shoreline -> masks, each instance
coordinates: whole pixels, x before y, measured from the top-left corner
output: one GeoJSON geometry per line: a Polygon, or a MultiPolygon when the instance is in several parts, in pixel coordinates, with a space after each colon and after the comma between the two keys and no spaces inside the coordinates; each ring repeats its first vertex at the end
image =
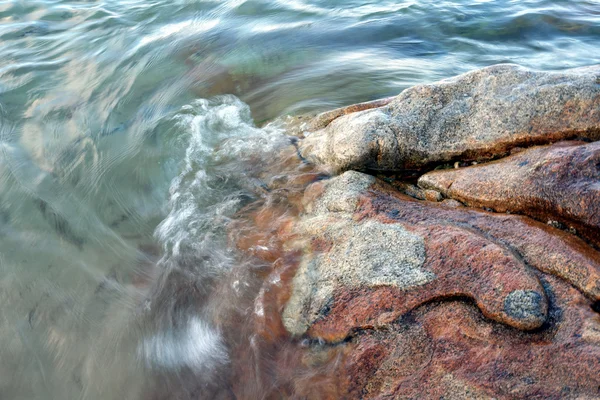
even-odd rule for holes
{"type": "Polygon", "coordinates": [[[242,399],[271,387],[265,395],[314,398],[414,398],[493,398],[524,397],[565,398],[598,395],[600,362],[600,241],[600,66],[555,73],[533,72],[511,64],[480,69],[448,80],[408,89],[394,98],[355,105],[293,121],[289,131],[303,134],[264,171],[266,185],[260,201],[241,211],[229,237],[240,251],[267,264],[252,304],[251,332],[237,337],[232,366],[233,392],[242,399]],[[418,171],[418,180],[404,181],[402,171],[418,171]],[[261,367],[255,370],[246,366],[252,358],[261,367]],[[243,345],[245,335],[255,343],[243,345]]]}

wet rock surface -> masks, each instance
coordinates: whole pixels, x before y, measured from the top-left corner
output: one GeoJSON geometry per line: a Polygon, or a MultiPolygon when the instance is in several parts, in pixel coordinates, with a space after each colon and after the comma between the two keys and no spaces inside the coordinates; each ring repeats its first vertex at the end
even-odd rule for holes
{"type": "Polygon", "coordinates": [[[596,140],[600,139],[600,66],[581,68],[554,73],[530,71],[515,65],[504,64],[478,70],[433,84],[416,86],[402,92],[387,105],[349,114],[335,119],[325,127],[307,136],[300,144],[301,154],[310,161],[340,170],[357,169],[387,170],[420,169],[434,164],[458,160],[484,160],[505,155],[514,147],[548,143],[580,137],[596,140]]]}
{"type": "Polygon", "coordinates": [[[231,243],[253,260],[254,270],[240,268],[228,287],[240,300],[234,313],[222,311],[217,318],[232,351],[231,398],[393,399],[600,399],[600,278],[598,170],[599,142],[572,141],[540,146],[536,144],[583,136],[597,140],[600,126],[599,68],[593,67],[558,73],[540,73],[504,65],[476,71],[444,82],[409,89],[388,104],[371,103],[325,113],[303,125],[317,130],[299,144],[299,152],[292,146],[259,176],[264,183],[255,185],[262,198],[241,211],[231,226],[231,243]],[[458,161],[456,167],[470,164],[473,159],[504,154],[515,146],[531,146],[497,161],[464,168],[424,171],[418,181],[402,179],[404,168],[422,168],[434,162],[458,161]],[[330,175],[332,170],[376,168],[402,172],[378,177],[353,170],[330,175]],[[376,152],[363,153],[365,140],[381,144],[376,152]],[[382,115],[388,115],[373,129],[367,128],[382,115]],[[396,148],[384,145],[393,135],[396,148]],[[418,124],[407,130],[408,119],[418,124]]]}

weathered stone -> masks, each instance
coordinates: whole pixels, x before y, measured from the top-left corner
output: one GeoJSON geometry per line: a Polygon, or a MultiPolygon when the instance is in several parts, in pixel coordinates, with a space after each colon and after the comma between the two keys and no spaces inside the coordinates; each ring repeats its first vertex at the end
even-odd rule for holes
{"type": "Polygon", "coordinates": [[[417,186],[416,185],[401,181],[394,180],[390,182],[392,186],[401,192],[409,196],[417,199],[430,201],[434,202],[438,202],[443,200],[443,196],[439,191],[430,189],[424,189],[417,186]]]}
{"type": "Polygon", "coordinates": [[[355,330],[383,327],[417,306],[439,298],[471,297],[487,317],[521,329],[537,329],[546,321],[547,305],[546,292],[529,266],[565,279],[594,300],[600,299],[600,256],[578,239],[561,231],[516,215],[499,215],[471,209],[454,209],[428,202],[421,202],[400,194],[369,176],[352,171],[326,181],[315,183],[306,190],[305,211],[297,229],[297,236],[311,239],[292,283],[291,296],[283,312],[283,324],[294,336],[303,334],[333,342],[343,340],[355,330]]]}
{"type": "Polygon", "coordinates": [[[399,225],[384,224],[373,221],[357,224],[345,219],[339,220],[317,218],[308,222],[309,227],[305,232],[321,240],[330,242],[331,248],[325,256],[304,260],[293,281],[293,293],[283,313],[283,320],[286,327],[292,334],[301,335],[324,313],[339,287],[354,288],[367,288],[381,286],[389,286],[405,290],[421,286],[435,278],[435,273],[421,269],[425,261],[425,246],[423,238],[408,231],[399,225]]]}
{"type": "Polygon", "coordinates": [[[295,136],[303,138],[306,133],[313,132],[326,127],[334,120],[342,116],[357,112],[384,106],[390,103],[395,97],[386,98],[355,104],[319,113],[312,113],[295,116],[288,116],[285,121],[285,127],[288,133],[295,136]]]}
{"type": "Polygon", "coordinates": [[[578,141],[528,149],[532,145],[579,137],[600,138],[600,66],[555,73],[534,72],[503,64],[438,83],[409,89],[386,105],[367,104],[323,114],[302,125],[302,132],[318,131],[300,142],[300,152],[310,160],[338,168],[395,169],[399,172],[378,175],[391,186],[372,176],[351,170],[331,179],[318,164],[305,163],[291,145],[270,163],[256,162],[252,185],[260,199],[239,212],[229,230],[231,241],[247,256],[217,292],[236,301],[226,304],[215,298],[211,309],[231,351],[231,398],[337,398],[552,399],[592,399],[600,396],[600,252],[588,243],[598,239],[598,145],[578,141]],[[511,153],[509,159],[470,167],[476,161],[511,153]],[[435,170],[413,185],[423,168],[440,163],[435,170]]]}
{"type": "MultiPolygon", "coordinates": [[[[597,82],[600,75],[600,66],[573,69],[560,72],[536,72],[514,65],[505,64],[488,67],[429,85],[421,85],[405,90],[387,105],[340,116],[300,142],[301,154],[309,160],[339,170],[358,169],[389,170],[420,169],[429,165],[457,160],[468,161],[484,160],[508,154],[512,148],[537,144],[545,144],[564,139],[583,137],[595,140],[600,139],[600,86],[597,82]]],[[[318,120],[313,124],[317,127],[325,125],[318,120]]]]}
{"type": "Polygon", "coordinates": [[[438,190],[445,196],[459,201],[469,206],[492,209],[498,212],[508,212],[528,215],[543,221],[555,221],[563,224],[596,245],[600,247],[600,142],[589,143],[575,142],[563,142],[548,146],[535,147],[491,163],[453,170],[441,170],[427,173],[418,180],[421,187],[438,190]]]}
{"type": "MultiPolygon", "coordinates": [[[[600,254],[574,236],[523,216],[495,214],[463,207],[455,208],[407,197],[369,176],[353,171],[309,186],[303,200],[293,200],[303,210],[291,224],[269,226],[259,217],[249,221],[254,230],[270,232],[272,238],[286,243],[278,245],[280,253],[253,303],[254,324],[248,324],[234,350],[232,388],[236,398],[269,398],[362,399],[391,398],[504,399],[521,398],[566,399],[595,398],[600,395],[600,316],[594,309],[600,296],[600,254]],[[394,254],[401,254],[397,266],[394,254]],[[375,275],[381,265],[382,276],[375,275]]],[[[255,210],[258,215],[268,215],[269,206],[255,210]]],[[[271,253],[255,253],[272,261],[271,253]]],[[[280,213],[275,213],[274,221],[281,221],[280,213]]]]}
{"type": "Polygon", "coordinates": [[[545,317],[541,311],[543,310],[542,303],[545,301],[539,292],[533,291],[515,290],[506,297],[504,303],[504,310],[506,314],[518,320],[529,320],[536,321],[545,317]]]}
{"type": "Polygon", "coordinates": [[[525,333],[501,326],[481,317],[475,308],[463,302],[447,302],[433,303],[417,309],[385,331],[366,331],[358,333],[347,346],[345,360],[330,374],[346,377],[339,380],[339,391],[346,391],[348,398],[381,398],[412,399],[416,398],[475,399],[591,399],[600,397],[600,342],[589,340],[588,331],[600,332],[600,316],[592,311],[580,292],[557,278],[548,275],[545,285],[552,288],[553,300],[551,315],[544,329],[525,333]]]}

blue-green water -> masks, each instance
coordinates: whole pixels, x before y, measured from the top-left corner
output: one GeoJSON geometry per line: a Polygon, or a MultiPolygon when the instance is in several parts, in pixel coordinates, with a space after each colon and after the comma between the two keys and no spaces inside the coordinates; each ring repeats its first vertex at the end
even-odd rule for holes
{"type": "Polygon", "coordinates": [[[487,65],[511,61],[534,69],[554,70],[600,63],[600,0],[461,1],[269,0],[204,1],[200,0],[90,0],[0,1],[0,399],[127,399],[156,398],[206,398],[210,384],[227,386],[226,379],[218,379],[229,364],[228,348],[206,314],[204,301],[213,282],[240,262],[227,244],[225,229],[232,215],[255,196],[248,187],[248,164],[267,158],[287,139],[277,124],[259,127],[284,115],[329,109],[338,106],[393,95],[413,84],[433,81],[487,65]],[[191,302],[189,292],[168,282],[174,274],[199,296],[191,302]]]}

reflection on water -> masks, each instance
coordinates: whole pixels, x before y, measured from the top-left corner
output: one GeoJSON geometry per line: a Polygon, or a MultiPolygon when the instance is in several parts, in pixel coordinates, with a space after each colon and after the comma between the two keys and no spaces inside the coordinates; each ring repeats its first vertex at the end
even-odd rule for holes
{"type": "MultiPolygon", "coordinates": [[[[228,243],[227,230],[235,213],[262,196],[265,165],[272,164],[273,154],[290,145],[278,123],[256,128],[286,114],[320,110],[395,94],[413,84],[431,81],[497,62],[513,62],[539,69],[557,69],[600,63],[600,5],[596,0],[463,2],[453,1],[278,0],[178,1],[113,0],[90,2],[67,0],[0,1],[0,305],[0,398],[40,399],[209,398],[229,396],[231,363],[252,362],[230,358],[230,348],[239,337],[220,330],[229,323],[214,323],[227,314],[250,315],[247,298],[259,287],[252,276],[265,276],[268,267],[243,258],[228,243]]],[[[250,397],[261,392],[259,382],[247,392],[250,397]]]]}

